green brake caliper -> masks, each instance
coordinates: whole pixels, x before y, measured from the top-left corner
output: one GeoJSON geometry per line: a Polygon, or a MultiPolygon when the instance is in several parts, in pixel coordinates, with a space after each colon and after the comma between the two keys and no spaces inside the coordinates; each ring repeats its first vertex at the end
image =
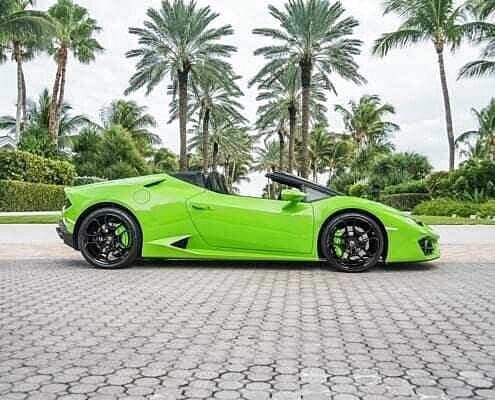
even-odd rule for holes
{"type": "Polygon", "coordinates": [[[333,238],[333,245],[335,254],[337,257],[341,257],[344,253],[343,249],[343,245],[344,239],[343,240],[344,228],[340,230],[336,231],[333,238]]]}
{"type": "Polygon", "coordinates": [[[121,224],[116,228],[115,233],[119,239],[120,244],[125,248],[128,248],[130,243],[130,237],[128,232],[126,228],[123,224],[121,224]]]}

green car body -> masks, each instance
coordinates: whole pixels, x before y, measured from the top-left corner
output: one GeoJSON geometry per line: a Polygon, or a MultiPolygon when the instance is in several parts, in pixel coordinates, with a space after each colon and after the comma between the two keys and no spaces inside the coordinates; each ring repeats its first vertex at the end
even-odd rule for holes
{"type": "Polygon", "coordinates": [[[319,246],[319,235],[327,222],[340,213],[351,211],[369,215],[379,223],[385,233],[386,243],[383,259],[388,263],[419,262],[432,260],[439,257],[438,236],[428,226],[418,223],[403,213],[379,203],[359,198],[343,196],[334,196],[310,202],[297,201],[297,192],[293,193],[295,201],[272,200],[220,193],[212,191],[166,174],[145,176],[66,189],[66,204],[63,209],[62,236],[67,244],[77,249],[77,231],[84,217],[99,207],[112,206],[125,210],[138,222],[142,237],[140,255],[144,258],[185,259],[272,260],[303,261],[317,261],[322,258],[319,246]],[[430,248],[426,251],[421,243],[426,239],[430,248]]]}

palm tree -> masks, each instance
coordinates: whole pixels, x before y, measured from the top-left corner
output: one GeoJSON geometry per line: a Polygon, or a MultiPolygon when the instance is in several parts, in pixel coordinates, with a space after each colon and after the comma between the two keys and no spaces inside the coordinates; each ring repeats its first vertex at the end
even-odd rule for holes
{"type": "Polygon", "coordinates": [[[11,59],[16,63],[17,69],[17,84],[16,125],[14,133],[15,140],[18,141],[23,127],[22,126],[26,121],[26,87],[23,66],[23,62],[29,60],[34,57],[34,50],[37,46],[36,36],[41,37],[49,32],[51,25],[47,15],[43,12],[27,9],[34,4],[34,0],[4,0],[0,6],[0,63],[8,59],[7,53],[10,53],[11,59]]]}
{"type": "Polygon", "coordinates": [[[103,124],[103,129],[108,129],[114,125],[119,125],[128,131],[137,144],[140,151],[147,145],[154,144],[158,144],[162,141],[159,136],[148,129],[152,128],[156,128],[157,124],[155,119],[152,115],[147,113],[147,107],[138,105],[135,101],[120,100],[115,100],[107,107],[102,108],[100,111],[101,120],[103,124]]]}
{"type": "Polygon", "coordinates": [[[197,113],[201,122],[202,138],[201,152],[202,156],[202,168],[205,173],[209,170],[209,156],[210,152],[209,139],[209,132],[211,127],[216,127],[221,126],[227,123],[234,124],[240,124],[247,123],[247,120],[241,113],[244,107],[236,99],[242,96],[242,92],[235,82],[241,77],[235,77],[225,82],[220,82],[214,77],[209,76],[207,72],[203,73],[200,70],[193,78],[195,98],[191,108],[191,113],[197,113]]]}
{"type": "Polygon", "coordinates": [[[329,77],[333,72],[345,79],[360,84],[366,80],[358,73],[358,67],[353,57],[360,54],[361,41],[350,38],[358,24],[357,20],[351,17],[342,18],[345,10],[339,1],[332,4],[327,0],[289,0],[282,11],[270,4],[270,13],[280,24],[280,29],[267,28],[255,29],[253,33],[275,39],[279,44],[266,46],[256,50],[254,55],[262,55],[269,61],[258,74],[255,80],[260,80],[268,76],[277,76],[290,64],[298,66],[301,74],[302,95],[301,104],[302,142],[302,164],[301,173],[306,179],[308,175],[309,128],[310,114],[311,83],[315,71],[321,74],[324,81],[324,89],[333,91],[334,87],[329,77]]]}
{"type": "Polygon", "coordinates": [[[335,144],[328,132],[321,126],[316,126],[311,135],[310,147],[309,151],[310,157],[310,163],[314,182],[318,183],[318,173],[324,173],[329,166],[331,157],[335,149],[335,144]]]}
{"type": "Polygon", "coordinates": [[[76,4],[71,0],[58,0],[48,11],[55,28],[55,32],[48,49],[50,54],[54,55],[57,66],[57,70],[52,93],[52,103],[50,109],[50,113],[49,132],[56,141],[61,112],[64,102],[67,64],[69,51],[71,51],[77,61],[87,64],[94,60],[97,53],[104,50],[93,35],[101,30],[94,19],[90,18],[87,9],[76,4]]]}
{"type": "MultiPolygon", "coordinates": [[[[256,100],[266,102],[258,108],[258,119],[256,123],[257,129],[261,132],[260,136],[271,137],[274,133],[278,135],[280,148],[280,156],[279,169],[284,171],[284,162],[286,127],[286,123],[289,122],[289,135],[288,168],[289,172],[293,172],[295,161],[295,156],[294,156],[299,107],[302,97],[302,90],[301,79],[299,68],[295,65],[289,64],[278,76],[262,79],[259,83],[258,89],[260,92],[256,100]]],[[[327,109],[324,105],[326,98],[325,94],[321,87],[324,85],[324,77],[317,73],[312,80],[311,90],[312,96],[310,102],[310,108],[313,121],[326,124],[326,115],[327,109]]],[[[255,84],[256,80],[252,80],[249,85],[255,84]]]]}
{"type": "Polygon", "coordinates": [[[375,43],[373,53],[383,57],[387,55],[392,48],[403,48],[413,44],[428,42],[432,43],[437,55],[444,103],[447,132],[449,147],[449,168],[453,171],[455,164],[455,145],[451,106],[444,59],[444,51],[446,46],[450,46],[451,51],[457,50],[463,39],[473,39],[480,36],[484,32],[491,29],[491,24],[484,22],[466,22],[466,15],[467,11],[465,3],[456,7],[453,0],[386,0],[384,14],[394,13],[399,15],[404,20],[397,31],[383,34],[375,43]]]}
{"type": "MultiPolygon", "coordinates": [[[[275,140],[264,142],[264,147],[255,147],[255,156],[253,165],[252,170],[256,172],[268,173],[276,170],[279,159],[280,148],[279,143],[275,140]]],[[[273,194],[274,185],[272,185],[270,181],[268,181],[267,194],[268,198],[271,199],[273,194]]]]}
{"type": "MultiPolygon", "coordinates": [[[[495,31],[490,31],[483,40],[487,40],[487,43],[481,54],[481,59],[468,63],[462,67],[458,75],[458,79],[467,78],[477,78],[487,76],[495,75],[495,31]]],[[[483,20],[487,18],[495,12],[495,0],[485,0],[481,1],[479,0],[474,2],[473,7],[473,14],[483,20]]]]}
{"type": "Polygon", "coordinates": [[[346,131],[356,144],[356,151],[359,152],[367,148],[372,147],[376,148],[382,146],[386,147],[391,134],[397,132],[400,128],[397,124],[383,119],[396,113],[393,106],[387,103],[383,104],[379,96],[375,95],[365,95],[360,98],[358,102],[352,101],[349,102],[349,109],[339,105],[335,105],[335,111],[339,112],[342,116],[346,131]]]}
{"type": "MultiPolygon", "coordinates": [[[[48,136],[49,119],[51,100],[48,89],[45,88],[39,96],[37,102],[30,100],[27,101],[27,108],[26,117],[27,123],[25,129],[31,129],[44,130],[48,136]]],[[[71,115],[72,106],[65,101],[61,110],[61,116],[57,135],[59,139],[72,135],[80,128],[86,125],[95,125],[88,117],[81,115],[71,115]]],[[[0,119],[0,129],[4,129],[14,133],[16,128],[16,118],[12,116],[2,116],[0,119]]]]}
{"type": "Polygon", "coordinates": [[[495,160],[495,99],[492,99],[489,105],[479,111],[473,108],[472,111],[477,121],[478,125],[478,129],[465,132],[457,138],[456,143],[457,147],[463,148],[460,153],[471,157],[491,160],[495,160]]]}
{"type": "Polygon", "coordinates": [[[146,86],[148,95],[167,75],[172,82],[173,92],[178,93],[179,101],[180,149],[180,170],[187,170],[187,128],[189,76],[196,68],[200,68],[204,71],[222,81],[229,76],[230,66],[224,59],[236,51],[235,47],[219,43],[225,36],[234,34],[231,25],[225,25],[219,28],[211,28],[210,24],[220,15],[211,11],[209,6],[202,8],[198,8],[195,1],[191,0],[187,3],[183,0],[162,0],[160,10],[149,8],[147,14],[149,20],[144,23],[145,28],[130,28],[128,32],[138,36],[141,47],[126,53],[128,58],[141,58],[136,66],[137,71],[131,78],[126,94],[146,86]]]}

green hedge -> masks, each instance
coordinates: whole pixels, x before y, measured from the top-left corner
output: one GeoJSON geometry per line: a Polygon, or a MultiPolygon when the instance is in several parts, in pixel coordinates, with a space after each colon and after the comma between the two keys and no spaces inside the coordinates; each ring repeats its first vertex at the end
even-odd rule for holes
{"type": "Polygon", "coordinates": [[[49,159],[26,152],[20,151],[10,151],[4,150],[0,152],[0,180],[10,180],[59,185],[64,185],[69,186],[73,184],[76,173],[74,166],[70,162],[49,159]]]}
{"type": "Polygon", "coordinates": [[[54,211],[61,210],[64,202],[64,188],[63,186],[13,181],[0,180],[0,211],[5,212],[42,211],[54,211]]]}
{"type": "Polygon", "coordinates": [[[381,197],[381,202],[387,205],[398,209],[404,211],[409,211],[416,207],[419,204],[426,201],[431,199],[430,195],[426,193],[402,193],[398,194],[385,195],[381,197]]]}
{"type": "Polygon", "coordinates": [[[416,215],[445,216],[449,216],[456,215],[462,217],[469,217],[472,215],[476,215],[483,218],[495,217],[495,199],[481,204],[472,202],[454,200],[446,198],[439,198],[434,200],[424,202],[418,205],[413,209],[412,213],[416,215]]]}
{"type": "Polygon", "coordinates": [[[382,192],[382,194],[387,195],[397,194],[420,193],[428,193],[428,189],[425,182],[421,180],[412,180],[414,181],[409,181],[399,184],[385,187],[382,192]]]}

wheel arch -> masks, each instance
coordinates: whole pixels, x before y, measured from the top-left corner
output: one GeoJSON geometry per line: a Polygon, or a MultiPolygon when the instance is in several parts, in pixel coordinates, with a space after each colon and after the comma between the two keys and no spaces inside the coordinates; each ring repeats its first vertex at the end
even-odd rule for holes
{"type": "Polygon", "coordinates": [[[384,245],[383,253],[382,255],[383,261],[386,261],[386,257],[388,253],[388,249],[389,241],[387,232],[384,225],[380,219],[370,212],[362,209],[356,208],[346,208],[344,209],[338,210],[333,213],[327,217],[320,227],[318,234],[317,241],[317,246],[318,256],[321,260],[323,257],[321,246],[321,236],[324,229],[331,220],[336,217],[343,214],[350,213],[358,213],[366,216],[373,220],[377,223],[381,230],[385,240],[384,245]]]}
{"type": "Polygon", "coordinates": [[[98,203],[91,206],[84,210],[79,216],[74,226],[73,236],[74,244],[74,248],[79,251],[78,240],[78,235],[80,227],[85,218],[92,212],[103,208],[110,207],[118,209],[128,214],[134,221],[138,227],[141,239],[139,246],[138,253],[140,257],[142,253],[143,237],[143,233],[141,225],[139,221],[135,215],[131,210],[126,207],[116,203],[108,202],[104,202],[102,203],[98,203]]]}

